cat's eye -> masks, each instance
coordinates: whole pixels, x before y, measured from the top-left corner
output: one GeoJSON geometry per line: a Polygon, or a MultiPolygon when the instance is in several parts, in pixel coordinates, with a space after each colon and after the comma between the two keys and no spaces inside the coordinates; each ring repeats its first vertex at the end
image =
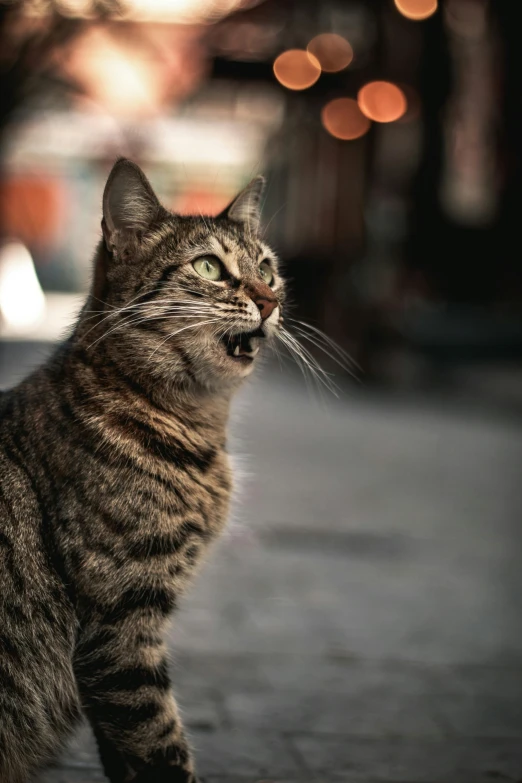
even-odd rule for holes
{"type": "Polygon", "coordinates": [[[260,264],[259,269],[259,273],[264,282],[268,285],[271,285],[274,279],[274,275],[270,266],[266,261],[265,261],[260,264]]]}
{"type": "Polygon", "coordinates": [[[216,258],[212,256],[205,256],[197,259],[192,262],[193,267],[200,276],[211,281],[217,281],[223,278],[223,270],[221,262],[216,258]]]}

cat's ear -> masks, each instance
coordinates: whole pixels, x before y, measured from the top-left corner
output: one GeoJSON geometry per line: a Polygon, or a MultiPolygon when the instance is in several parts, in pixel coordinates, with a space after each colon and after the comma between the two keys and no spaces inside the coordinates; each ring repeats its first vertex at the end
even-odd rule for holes
{"type": "Polygon", "coordinates": [[[107,248],[112,251],[128,244],[134,240],[139,239],[142,233],[148,229],[161,212],[162,208],[148,180],[139,167],[131,161],[122,158],[117,161],[111,171],[106,184],[103,196],[103,212],[102,229],[107,248]]]}
{"type": "Polygon", "coordinates": [[[250,232],[257,233],[259,229],[261,217],[261,199],[265,185],[265,178],[259,174],[249,183],[231,203],[218,217],[223,218],[228,218],[229,220],[243,224],[250,232]]]}

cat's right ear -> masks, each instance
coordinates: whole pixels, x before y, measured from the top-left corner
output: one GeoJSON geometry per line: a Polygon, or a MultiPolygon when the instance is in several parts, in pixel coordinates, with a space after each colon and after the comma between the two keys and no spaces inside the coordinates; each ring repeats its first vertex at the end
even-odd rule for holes
{"type": "Polygon", "coordinates": [[[105,244],[109,252],[118,254],[131,244],[137,242],[163,210],[149,182],[139,166],[128,160],[122,158],[117,161],[113,167],[108,178],[103,195],[103,211],[102,228],[105,244]]]}

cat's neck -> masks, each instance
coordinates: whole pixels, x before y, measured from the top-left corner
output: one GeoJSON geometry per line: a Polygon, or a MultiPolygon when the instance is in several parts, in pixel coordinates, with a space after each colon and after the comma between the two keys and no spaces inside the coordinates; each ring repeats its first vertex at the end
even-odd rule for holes
{"type": "Polygon", "coordinates": [[[95,398],[100,407],[110,411],[116,406],[130,416],[151,417],[158,421],[175,421],[197,428],[201,433],[224,434],[227,426],[233,389],[227,388],[216,391],[195,384],[187,385],[174,379],[169,383],[161,381],[155,383],[149,376],[141,378],[116,362],[101,347],[95,351],[88,351],[73,338],[63,348],[59,362],[65,373],[71,388],[82,388],[82,393],[87,397],[95,398]]]}

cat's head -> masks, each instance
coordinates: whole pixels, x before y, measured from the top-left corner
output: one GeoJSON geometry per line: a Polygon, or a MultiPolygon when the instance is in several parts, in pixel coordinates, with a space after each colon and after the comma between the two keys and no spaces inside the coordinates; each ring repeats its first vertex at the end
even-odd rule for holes
{"type": "Polygon", "coordinates": [[[161,206],[150,184],[138,166],[123,158],[114,165],[106,185],[103,200],[103,240],[96,257],[93,290],[89,307],[94,311],[94,323],[83,330],[84,340],[89,346],[104,345],[114,359],[141,376],[164,382],[194,383],[209,388],[232,385],[249,375],[268,341],[276,336],[282,317],[284,287],[275,255],[260,236],[260,203],[264,182],[263,177],[257,177],[238,195],[224,212],[216,217],[186,217],[173,214],[161,206]]]}

